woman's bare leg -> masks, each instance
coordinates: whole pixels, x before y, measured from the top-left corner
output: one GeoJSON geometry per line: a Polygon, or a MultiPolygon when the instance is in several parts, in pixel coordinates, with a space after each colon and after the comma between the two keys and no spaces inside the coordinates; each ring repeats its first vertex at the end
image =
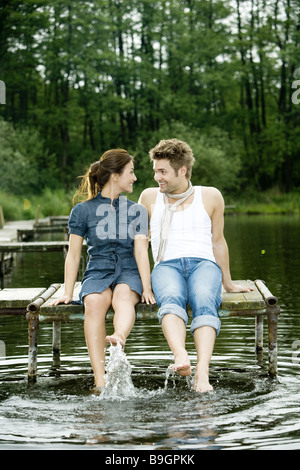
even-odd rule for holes
{"type": "Polygon", "coordinates": [[[114,318],[113,322],[114,326],[114,333],[111,335],[106,337],[106,341],[110,343],[115,345],[119,342],[124,347],[126,340],[130,333],[135,321],[135,306],[139,301],[139,296],[136,292],[132,291],[128,285],[123,283],[117,285],[114,290],[112,300],[112,306],[114,310],[114,318]]]}
{"type": "Polygon", "coordinates": [[[92,366],[94,373],[96,387],[103,387],[105,384],[104,378],[105,370],[105,350],[106,342],[105,344],[106,331],[105,320],[107,311],[111,305],[112,293],[110,289],[107,289],[100,294],[96,293],[87,295],[84,299],[85,311],[84,329],[86,341],[92,366]]]}

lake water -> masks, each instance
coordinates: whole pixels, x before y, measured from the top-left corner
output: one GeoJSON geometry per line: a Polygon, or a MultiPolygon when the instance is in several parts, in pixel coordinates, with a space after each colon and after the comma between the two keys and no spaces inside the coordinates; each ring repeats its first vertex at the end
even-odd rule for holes
{"type": "MultiPolygon", "coordinates": [[[[278,379],[273,380],[268,376],[267,341],[267,325],[265,321],[264,357],[255,357],[254,318],[230,318],[222,320],[222,328],[216,343],[211,365],[211,380],[215,391],[205,394],[196,394],[185,379],[166,376],[172,359],[158,322],[152,319],[137,321],[126,345],[126,358],[130,365],[132,386],[129,391],[116,396],[103,397],[92,393],[93,378],[83,334],[83,321],[62,324],[62,343],[61,366],[66,372],[59,377],[51,374],[52,356],[52,324],[42,322],[39,333],[38,376],[37,384],[29,385],[26,380],[27,366],[27,323],[23,317],[0,317],[0,395],[0,449],[43,449],[129,451],[133,454],[136,450],[195,452],[199,450],[300,449],[300,323],[299,319],[300,291],[299,287],[300,257],[299,250],[300,216],[226,216],[225,232],[230,251],[232,279],[263,279],[273,294],[278,297],[281,310],[278,328],[278,379]]],[[[12,273],[6,279],[6,287],[48,286],[53,282],[63,282],[63,258],[61,254],[17,255],[12,273]]],[[[192,337],[188,332],[187,345],[194,368],[196,359],[192,337]]],[[[108,331],[113,330],[108,320],[108,331]]]]}

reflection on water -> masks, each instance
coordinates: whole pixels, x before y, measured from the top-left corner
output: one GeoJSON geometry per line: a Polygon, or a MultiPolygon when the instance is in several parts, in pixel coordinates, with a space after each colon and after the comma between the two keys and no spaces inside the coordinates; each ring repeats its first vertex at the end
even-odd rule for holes
{"type": "MultiPolygon", "coordinates": [[[[16,376],[26,375],[27,362],[25,338],[20,335],[13,354],[0,362],[0,371],[12,381],[3,380],[0,384],[0,448],[34,448],[139,449],[239,449],[300,448],[300,433],[299,412],[300,394],[298,365],[292,363],[288,343],[281,344],[279,358],[280,376],[278,381],[267,377],[267,358],[264,356],[264,368],[259,368],[254,352],[254,324],[240,322],[239,326],[231,319],[223,323],[223,335],[217,343],[211,366],[211,380],[215,390],[211,393],[200,395],[192,391],[187,379],[165,375],[172,359],[156,321],[150,320],[137,322],[126,348],[126,356],[131,368],[131,380],[118,395],[110,389],[106,395],[93,394],[93,378],[82,332],[82,322],[67,324],[62,327],[63,349],[61,357],[61,367],[67,373],[60,376],[51,375],[51,329],[49,324],[41,324],[41,345],[39,349],[39,376],[37,384],[29,386],[25,380],[15,380],[16,376]]],[[[193,365],[196,359],[191,341],[188,345],[193,365]]],[[[11,327],[14,331],[19,318],[10,319],[11,327]]]]}
{"type": "MultiPolygon", "coordinates": [[[[222,449],[300,449],[300,386],[299,348],[300,328],[298,317],[299,291],[297,278],[300,266],[298,244],[300,223],[297,217],[274,217],[231,217],[226,219],[226,235],[231,254],[232,275],[236,279],[264,279],[270,289],[279,299],[281,310],[278,327],[279,345],[278,361],[279,371],[278,381],[268,378],[267,346],[261,358],[255,355],[254,320],[247,318],[230,318],[222,320],[222,328],[217,341],[211,365],[211,380],[215,391],[205,394],[198,394],[191,389],[191,382],[167,372],[172,358],[156,320],[138,320],[126,345],[122,376],[118,377],[117,387],[123,387],[121,391],[113,392],[115,384],[111,383],[111,393],[104,395],[93,393],[93,377],[84,338],[82,321],[62,324],[62,343],[61,368],[65,373],[58,376],[52,368],[52,325],[42,322],[39,333],[38,380],[35,385],[28,385],[26,380],[27,364],[27,323],[21,317],[0,317],[0,339],[5,345],[5,357],[0,357],[0,448],[40,449],[97,449],[148,450],[175,449],[179,450],[222,449]]],[[[15,268],[10,280],[11,285],[22,277],[30,285],[45,284],[26,276],[26,262],[15,268]]],[[[60,263],[56,261],[52,272],[42,272],[48,283],[63,280],[57,279],[60,263]]],[[[187,345],[194,369],[196,357],[191,335],[187,334],[187,345]]],[[[37,260],[35,276],[41,271],[37,260]]],[[[111,357],[111,351],[107,350],[107,362],[111,357]]],[[[265,346],[268,340],[265,326],[265,346]]],[[[112,325],[108,321],[108,334],[112,325]]]]}

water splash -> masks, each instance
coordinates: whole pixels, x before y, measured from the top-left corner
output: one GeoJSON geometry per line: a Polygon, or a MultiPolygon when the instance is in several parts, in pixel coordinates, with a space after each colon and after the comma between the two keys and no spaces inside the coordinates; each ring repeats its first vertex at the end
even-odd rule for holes
{"type": "MultiPolygon", "coordinates": [[[[131,376],[132,368],[120,343],[116,345],[111,345],[109,348],[109,358],[106,367],[105,382],[105,386],[101,391],[99,396],[100,400],[104,399],[121,401],[126,400],[132,397],[139,398],[145,398],[148,396],[152,396],[159,395],[167,391],[169,381],[171,381],[174,390],[176,387],[176,382],[178,379],[178,374],[173,369],[171,365],[166,369],[164,387],[158,390],[148,390],[135,388],[131,376]]],[[[191,388],[191,377],[185,377],[188,388],[191,388]]]]}
{"type": "Polygon", "coordinates": [[[176,385],[175,380],[175,371],[173,370],[171,365],[167,368],[165,376],[164,389],[165,390],[167,389],[169,378],[173,379],[173,387],[174,389],[176,385]]]}
{"type": "Polygon", "coordinates": [[[120,343],[116,345],[111,345],[109,349],[110,356],[106,367],[105,382],[105,386],[101,392],[100,399],[108,399],[125,400],[136,395],[136,391],[131,378],[131,366],[120,343]]]}
{"type": "MultiPolygon", "coordinates": [[[[176,377],[178,380],[179,375],[178,375],[176,370],[173,369],[172,365],[169,365],[166,371],[165,378],[164,386],[164,390],[167,390],[169,378],[173,383],[173,389],[176,388],[176,377]]],[[[187,387],[190,389],[192,389],[194,377],[191,375],[189,376],[184,377],[186,381],[187,387]]]]}

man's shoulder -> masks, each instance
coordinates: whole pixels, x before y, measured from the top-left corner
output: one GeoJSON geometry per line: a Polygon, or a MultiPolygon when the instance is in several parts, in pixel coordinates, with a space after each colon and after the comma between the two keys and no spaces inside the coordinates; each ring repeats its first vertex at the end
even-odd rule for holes
{"type": "Polygon", "coordinates": [[[211,217],[213,213],[222,213],[224,210],[224,200],[222,194],[218,189],[214,187],[202,186],[202,201],[205,208],[207,212],[211,217]]]}
{"type": "Polygon", "coordinates": [[[147,188],[144,190],[142,192],[139,199],[139,202],[143,204],[152,203],[156,198],[157,194],[159,190],[157,187],[149,187],[151,188],[147,188]]]}
{"type": "Polygon", "coordinates": [[[224,198],[223,197],[221,191],[215,187],[209,186],[201,186],[202,194],[202,196],[205,196],[211,198],[215,198],[220,200],[224,198]]]}
{"type": "Polygon", "coordinates": [[[146,194],[144,195],[153,194],[157,194],[157,193],[159,189],[158,187],[151,187],[144,189],[141,194],[146,194]]]}

